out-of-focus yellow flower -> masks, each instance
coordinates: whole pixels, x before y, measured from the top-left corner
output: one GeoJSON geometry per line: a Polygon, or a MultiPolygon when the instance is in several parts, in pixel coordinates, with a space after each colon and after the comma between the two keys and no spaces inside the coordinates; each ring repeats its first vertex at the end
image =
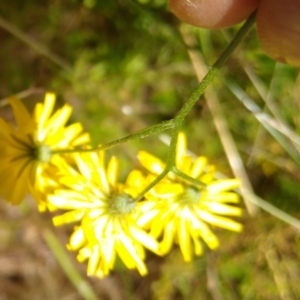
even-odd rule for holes
{"type": "Polygon", "coordinates": [[[79,250],[78,261],[88,260],[87,274],[102,277],[109,274],[115,265],[116,257],[120,258],[129,269],[138,269],[141,275],[147,275],[147,269],[144,262],[145,254],[144,246],[159,255],[159,245],[157,241],[136,225],[135,217],[139,206],[133,199],[146,184],[145,179],[140,171],[132,171],[124,184],[118,183],[118,162],[116,158],[111,158],[106,169],[104,159],[104,152],[83,153],[74,155],[77,168],[69,167],[68,175],[60,177],[60,183],[66,187],[55,190],[54,194],[48,197],[49,204],[54,207],[69,211],[61,215],[54,217],[53,221],[56,226],[77,221],[81,221],[80,225],[76,227],[68,246],[70,250],[79,250]]]}
{"type": "Polygon", "coordinates": [[[0,119],[0,194],[5,200],[14,204],[20,203],[28,192],[32,193],[35,198],[39,198],[44,188],[53,184],[52,180],[56,175],[57,170],[54,164],[59,164],[60,160],[59,156],[51,156],[52,150],[64,149],[76,146],[89,141],[89,134],[82,134],[82,125],[77,123],[67,126],[66,125],[72,110],[68,104],[59,109],[52,115],[55,103],[55,95],[51,93],[47,93],[45,97],[44,103],[37,103],[32,116],[27,110],[23,104],[16,98],[8,100],[13,110],[16,122],[16,127],[0,119]]]}
{"type": "MultiPolygon", "coordinates": [[[[186,138],[184,134],[180,133],[178,138],[176,164],[177,168],[189,176],[198,180],[205,184],[204,188],[200,186],[195,186],[172,173],[169,173],[166,178],[159,182],[151,191],[146,194],[147,201],[141,203],[139,208],[140,214],[138,221],[138,225],[150,231],[150,234],[157,239],[161,239],[160,248],[162,254],[168,253],[171,249],[174,242],[178,244],[184,257],[185,261],[191,261],[193,254],[201,255],[203,251],[200,239],[203,239],[210,249],[216,249],[219,245],[219,240],[211,229],[211,225],[220,227],[238,232],[242,230],[242,225],[226,216],[240,216],[242,213],[242,209],[230,204],[239,203],[239,198],[237,194],[229,191],[239,186],[239,180],[235,179],[229,179],[217,180],[214,176],[214,166],[208,165],[206,157],[200,157],[194,158],[186,153],[186,138]]],[[[147,170],[154,174],[153,178],[164,170],[165,164],[157,158],[146,152],[140,152],[138,156],[141,163],[147,170]]]]}

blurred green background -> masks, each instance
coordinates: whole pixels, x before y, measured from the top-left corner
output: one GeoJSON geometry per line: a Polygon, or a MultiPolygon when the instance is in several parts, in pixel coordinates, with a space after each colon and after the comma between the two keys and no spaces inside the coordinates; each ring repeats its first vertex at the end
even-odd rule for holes
{"type": "MultiPolygon", "coordinates": [[[[239,27],[213,31],[197,29],[181,24],[168,10],[166,0],[116,0],[106,1],[94,0],[14,1],[2,0],[0,10],[0,116],[7,120],[12,120],[12,113],[6,102],[6,98],[17,93],[30,110],[36,101],[41,101],[46,90],[55,92],[60,103],[68,102],[74,107],[73,120],[80,121],[91,134],[95,145],[111,141],[173,117],[199,84],[187,50],[194,51],[203,57],[208,66],[212,65],[239,27]],[[184,41],[188,36],[192,41],[192,45],[186,46],[184,41]]],[[[184,263],[177,247],[165,259],[148,254],[149,275],[145,279],[121,266],[110,276],[102,280],[85,277],[86,265],[77,263],[74,252],[69,254],[73,266],[64,270],[57,261],[60,254],[54,255],[49,230],[54,231],[64,246],[73,227],[52,229],[50,214],[39,215],[32,200],[28,199],[20,208],[0,202],[0,299],[59,299],[66,300],[89,299],[156,299],[160,300],[199,299],[271,299],[300,299],[299,270],[300,247],[299,230],[264,211],[252,218],[246,211],[242,221],[246,227],[241,234],[216,230],[223,245],[214,253],[208,253],[189,264],[184,263]],[[85,281],[88,292],[82,292],[79,282],[71,284],[73,274],[85,281]]],[[[300,219],[300,195],[299,188],[300,168],[299,139],[300,78],[298,70],[287,65],[277,64],[265,55],[259,43],[254,27],[213,83],[213,89],[220,102],[223,117],[227,122],[256,194],[269,203],[296,218],[300,219]],[[240,89],[250,97],[249,102],[259,107],[250,111],[232,93],[232,86],[240,89]],[[268,116],[272,116],[274,123],[267,123],[268,116]]],[[[205,155],[224,175],[233,176],[213,121],[216,117],[202,97],[187,118],[183,129],[188,137],[190,150],[199,155],[205,155]]],[[[164,159],[167,154],[167,146],[156,135],[111,149],[108,153],[119,156],[122,162],[121,178],[125,177],[132,167],[138,167],[136,154],[139,149],[149,150],[164,159]]]]}

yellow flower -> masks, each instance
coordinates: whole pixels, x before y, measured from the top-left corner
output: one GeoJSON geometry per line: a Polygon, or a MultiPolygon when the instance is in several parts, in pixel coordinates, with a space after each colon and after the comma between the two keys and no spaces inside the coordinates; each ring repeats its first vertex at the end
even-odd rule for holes
{"type": "Polygon", "coordinates": [[[137,268],[141,275],[147,274],[147,269],[144,262],[145,256],[145,247],[159,255],[159,245],[157,241],[136,225],[135,217],[139,204],[133,200],[146,183],[140,171],[132,171],[123,185],[117,182],[118,170],[118,160],[112,157],[106,169],[104,161],[104,152],[95,153],[84,153],[73,155],[78,169],[69,166],[68,175],[60,177],[60,183],[66,187],[57,190],[48,197],[49,204],[60,209],[69,210],[64,214],[54,217],[53,221],[56,226],[77,221],[81,221],[80,225],[76,227],[68,246],[70,250],[79,250],[78,261],[88,260],[87,274],[102,277],[109,274],[115,265],[116,257],[120,258],[129,269],[137,268]]]}
{"type": "Polygon", "coordinates": [[[0,194],[5,200],[14,204],[20,203],[29,191],[37,198],[41,196],[38,192],[43,190],[48,184],[51,185],[52,178],[56,173],[56,168],[53,164],[59,164],[60,160],[59,156],[51,156],[51,151],[53,150],[69,148],[89,141],[89,136],[86,134],[82,134],[82,128],[81,124],[77,123],[67,126],[66,124],[72,111],[70,105],[65,105],[51,116],[55,103],[55,95],[47,92],[44,103],[37,103],[32,116],[18,99],[14,98],[9,101],[14,113],[16,123],[16,127],[0,119],[0,194]]]}
{"type": "MultiPolygon", "coordinates": [[[[138,225],[146,229],[150,230],[150,234],[157,239],[161,239],[160,248],[162,254],[168,253],[171,249],[174,242],[178,244],[184,257],[185,261],[191,261],[193,254],[201,255],[203,251],[200,239],[202,238],[211,249],[216,249],[219,245],[219,240],[213,232],[211,226],[212,225],[239,232],[242,228],[241,224],[225,216],[239,216],[243,213],[241,209],[230,204],[235,204],[239,202],[239,198],[237,194],[229,191],[239,186],[239,180],[235,179],[229,179],[217,180],[214,176],[214,166],[208,165],[206,157],[200,157],[194,158],[186,153],[186,139],[184,134],[180,133],[178,138],[176,164],[176,167],[187,175],[205,184],[203,187],[194,185],[171,172],[149,192],[144,196],[148,199],[139,206],[140,215],[138,221],[138,225]]],[[[164,170],[165,164],[157,158],[146,152],[140,152],[138,156],[141,163],[144,167],[154,175],[150,175],[153,179],[164,170]]]]}

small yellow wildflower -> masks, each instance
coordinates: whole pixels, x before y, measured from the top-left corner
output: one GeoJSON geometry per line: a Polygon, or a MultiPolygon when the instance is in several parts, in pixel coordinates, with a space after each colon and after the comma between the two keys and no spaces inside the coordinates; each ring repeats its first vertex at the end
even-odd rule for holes
{"type": "MultiPolygon", "coordinates": [[[[186,139],[184,134],[180,133],[178,138],[176,164],[177,168],[189,176],[198,180],[204,184],[204,187],[196,186],[172,173],[170,173],[149,192],[146,195],[147,201],[141,203],[139,208],[140,214],[137,224],[146,229],[150,230],[150,234],[154,237],[161,240],[161,251],[164,255],[170,251],[174,242],[179,245],[185,261],[191,261],[193,254],[201,255],[203,251],[200,239],[201,237],[212,250],[219,246],[219,242],[210,225],[217,226],[238,232],[242,230],[241,224],[224,216],[239,216],[243,213],[241,209],[230,204],[235,204],[239,202],[239,198],[237,194],[229,191],[239,186],[239,180],[235,179],[229,179],[217,180],[214,176],[214,167],[208,165],[206,157],[200,157],[194,158],[186,153],[186,139]]],[[[158,175],[164,170],[165,164],[157,158],[146,152],[140,152],[138,156],[141,163],[144,167],[154,175],[158,175]]],[[[152,180],[156,177],[152,175],[152,180]]]]}
{"type": "Polygon", "coordinates": [[[112,157],[106,169],[104,159],[104,152],[94,153],[83,153],[74,155],[77,169],[70,166],[68,175],[60,177],[60,183],[66,187],[55,190],[54,194],[48,197],[49,204],[57,208],[69,211],[64,214],[54,217],[53,221],[56,226],[77,221],[81,221],[80,225],[76,227],[68,246],[70,250],[79,250],[78,261],[88,260],[88,275],[103,277],[109,274],[114,267],[117,255],[129,269],[137,268],[141,275],[147,274],[147,269],[144,262],[145,256],[144,246],[159,255],[159,245],[157,241],[136,225],[135,217],[139,204],[132,200],[145,185],[144,178],[139,170],[131,172],[124,185],[117,182],[118,170],[118,160],[112,157]]]}
{"type": "Polygon", "coordinates": [[[59,164],[59,156],[51,156],[51,151],[53,150],[69,148],[89,141],[89,136],[86,134],[82,134],[82,128],[81,124],[77,123],[67,126],[66,125],[72,110],[69,105],[65,105],[51,116],[55,103],[55,95],[47,92],[44,103],[37,103],[32,116],[27,110],[23,104],[17,99],[10,99],[10,104],[13,110],[17,126],[15,127],[0,118],[0,194],[5,200],[14,204],[20,203],[28,192],[31,192],[34,196],[39,197],[38,191],[40,191],[48,185],[51,185],[51,178],[55,176],[56,170],[54,163],[59,164]]]}

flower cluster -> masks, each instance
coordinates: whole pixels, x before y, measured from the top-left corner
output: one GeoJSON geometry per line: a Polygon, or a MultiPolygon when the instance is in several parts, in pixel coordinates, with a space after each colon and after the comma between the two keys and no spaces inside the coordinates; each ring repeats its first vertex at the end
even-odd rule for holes
{"type": "Polygon", "coordinates": [[[146,249],[158,255],[165,255],[170,252],[174,244],[178,244],[185,261],[191,261],[194,255],[198,256],[203,253],[203,242],[211,249],[216,249],[219,245],[219,241],[212,229],[216,226],[238,232],[242,229],[241,224],[230,218],[240,216],[243,210],[235,205],[240,201],[238,195],[233,191],[239,184],[238,179],[216,179],[214,166],[209,165],[205,157],[194,157],[187,152],[186,137],[181,132],[178,137],[175,168],[178,171],[170,172],[150,190],[146,189],[165,168],[165,164],[159,159],[142,150],[137,156],[144,170],[132,170],[124,182],[118,181],[119,160],[113,156],[106,162],[104,151],[93,151],[89,146],[89,135],[84,133],[80,124],[66,125],[72,109],[69,105],[65,105],[53,114],[55,103],[55,95],[47,93],[44,102],[36,105],[32,116],[18,99],[10,100],[16,120],[16,127],[0,119],[0,196],[14,204],[20,203],[28,192],[36,199],[40,210],[64,211],[54,217],[53,222],[57,226],[74,222],[75,226],[67,247],[73,251],[78,251],[79,262],[88,261],[87,274],[102,277],[107,275],[114,269],[117,259],[121,260],[128,269],[137,269],[141,275],[147,275],[147,268],[145,263],[146,249]]]}

